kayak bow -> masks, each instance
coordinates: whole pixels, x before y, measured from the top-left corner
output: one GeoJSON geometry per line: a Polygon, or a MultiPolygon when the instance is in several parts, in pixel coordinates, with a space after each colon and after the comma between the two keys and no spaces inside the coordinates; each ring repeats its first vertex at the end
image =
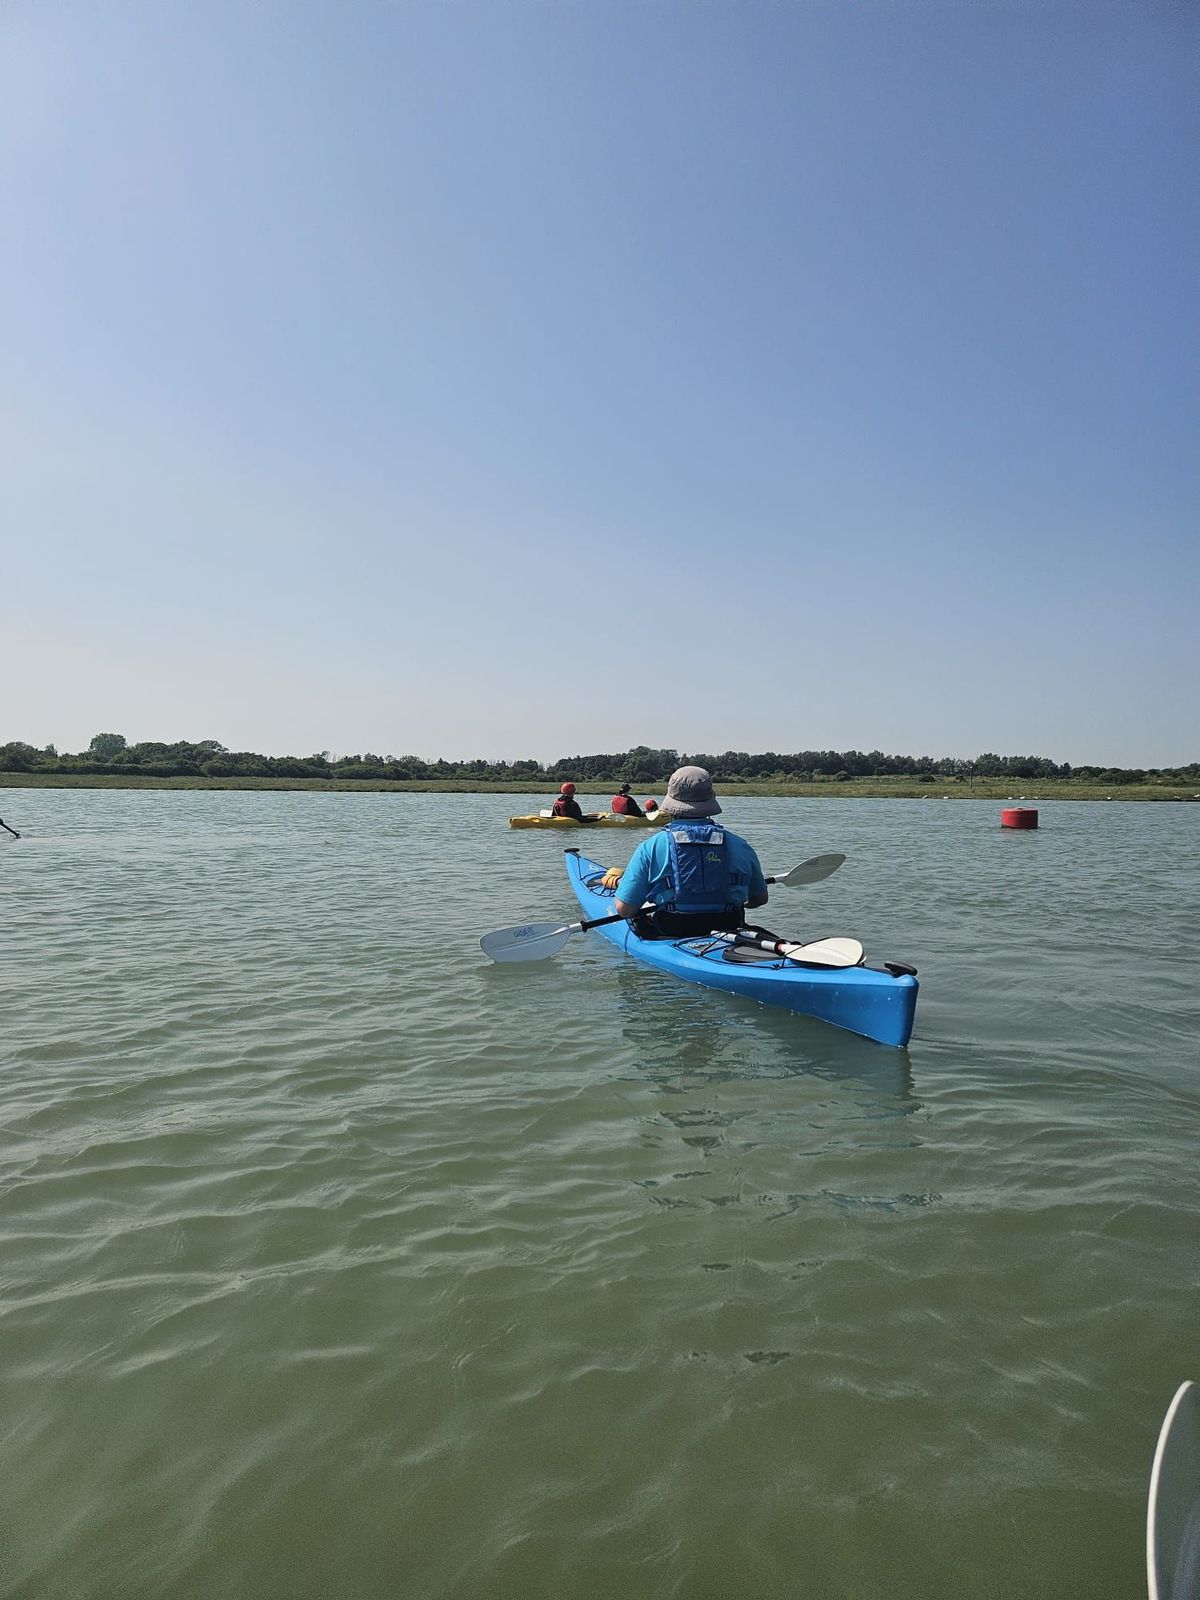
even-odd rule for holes
{"type": "MultiPolygon", "coordinates": [[[[859,965],[835,968],[801,966],[784,957],[731,944],[719,936],[650,940],[639,937],[627,920],[596,927],[598,932],[621,950],[651,966],[684,979],[824,1021],[885,1045],[906,1046],[912,1031],[918,988],[916,976],[859,965]]],[[[588,921],[612,914],[613,891],[600,886],[605,868],[572,848],[563,852],[567,876],[588,921]]]]}
{"type": "Polygon", "coordinates": [[[1194,1600],[1200,1593],[1200,1388],[1186,1380],[1177,1390],[1162,1425],[1153,1462],[1147,1514],[1147,1573],[1149,1600],[1194,1600]]]}

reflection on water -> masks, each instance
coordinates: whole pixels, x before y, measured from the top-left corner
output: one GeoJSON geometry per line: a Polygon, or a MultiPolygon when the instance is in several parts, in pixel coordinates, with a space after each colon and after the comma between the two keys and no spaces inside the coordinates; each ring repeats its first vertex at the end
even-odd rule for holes
{"type": "Polygon", "coordinates": [[[826,1024],[677,981],[666,975],[635,967],[625,958],[612,974],[620,1025],[638,1063],[638,1073],[667,1092],[686,1092],[706,1084],[730,1081],[808,1076],[869,1090],[876,1101],[876,1115],[905,1116],[923,1109],[914,1089],[909,1051],[887,1048],[826,1024]]]}
{"type": "MultiPolygon", "coordinates": [[[[661,1152],[666,1165],[637,1181],[651,1204],[663,1210],[722,1209],[730,1206],[763,1208],[768,1224],[808,1208],[830,1216],[856,1208],[894,1210],[934,1203],[937,1195],[845,1189],[846,1162],[858,1163],[866,1152],[903,1152],[908,1160],[920,1149],[919,1124],[925,1108],[914,1091],[908,1052],[885,1049],[839,1030],[681,984],[623,963],[610,973],[620,1027],[634,1065],[633,1079],[670,1099],[642,1116],[641,1138],[646,1149],[661,1152]],[[828,1174],[831,1183],[806,1187],[803,1178],[828,1174]]],[[[700,1264],[717,1271],[721,1262],[700,1264]]]]}

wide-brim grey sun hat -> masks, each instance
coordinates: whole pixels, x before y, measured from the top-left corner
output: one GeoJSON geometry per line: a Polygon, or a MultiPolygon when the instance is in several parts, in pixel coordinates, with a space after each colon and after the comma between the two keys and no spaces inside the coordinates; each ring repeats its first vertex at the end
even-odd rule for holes
{"type": "Polygon", "coordinates": [[[706,770],[696,766],[685,766],[676,770],[669,779],[666,796],[660,808],[668,815],[681,818],[702,818],[720,813],[722,809],[715,796],[711,775],[706,770]]]}

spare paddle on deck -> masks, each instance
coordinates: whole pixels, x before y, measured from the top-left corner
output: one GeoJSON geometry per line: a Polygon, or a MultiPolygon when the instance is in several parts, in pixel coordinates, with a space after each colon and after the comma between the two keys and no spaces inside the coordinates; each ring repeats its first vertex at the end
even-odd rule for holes
{"type": "Polygon", "coordinates": [[[860,942],[852,938],[834,937],[805,943],[765,938],[746,932],[715,933],[711,936],[739,946],[749,946],[761,949],[803,965],[827,967],[854,967],[862,964],[864,952],[860,942]]]}

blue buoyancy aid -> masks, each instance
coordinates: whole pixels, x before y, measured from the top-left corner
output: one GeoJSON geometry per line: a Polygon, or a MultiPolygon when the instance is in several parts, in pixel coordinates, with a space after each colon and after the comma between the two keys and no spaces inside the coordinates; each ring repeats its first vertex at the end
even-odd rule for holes
{"type": "Polygon", "coordinates": [[[672,896],[664,908],[679,914],[738,912],[745,906],[749,885],[741,874],[735,875],[731,869],[729,848],[724,829],[708,821],[669,823],[667,831],[671,862],[672,896]]]}

